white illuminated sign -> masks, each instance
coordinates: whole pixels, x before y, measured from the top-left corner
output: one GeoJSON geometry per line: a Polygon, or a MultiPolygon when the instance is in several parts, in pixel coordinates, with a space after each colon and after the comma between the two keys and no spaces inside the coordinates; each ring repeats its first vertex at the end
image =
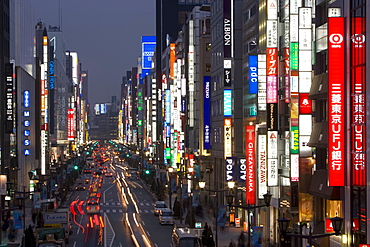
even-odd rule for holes
{"type": "Polygon", "coordinates": [[[258,160],[258,198],[260,199],[264,199],[263,195],[267,193],[267,164],[266,135],[258,135],[258,152],[257,156],[258,160]]]}

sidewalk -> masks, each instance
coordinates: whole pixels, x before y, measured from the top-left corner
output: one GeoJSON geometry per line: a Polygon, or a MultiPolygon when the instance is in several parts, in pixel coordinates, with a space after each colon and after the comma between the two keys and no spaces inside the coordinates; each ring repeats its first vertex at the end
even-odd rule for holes
{"type": "MultiPolygon", "coordinates": [[[[237,228],[233,226],[227,226],[223,227],[217,227],[217,231],[218,245],[217,247],[229,247],[230,242],[233,241],[236,247],[238,243],[238,239],[243,229],[242,227],[238,228],[237,228]]],[[[203,215],[202,217],[195,215],[195,220],[197,223],[201,223],[201,228],[199,229],[203,230],[205,223],[212,227],[215,242],[216,244],[216,220],[214,216],[213,218],[213,210],[210,208],[205,208],[204,206],[203,211],[203,215]]],[[[173,204],[178,194],[174,193],[172,194],[171,203],[173,204]]],[[[168,206],[170,206],[169,200],[169,196],[166,196],[166,197],[165,201],[168,206]]],[[[183,218],[183,224],[186,216],[186,212],[185,211],[183,218]]],[[[247,238],[247,234],[245,233],[245,237],[247,238]]]]}

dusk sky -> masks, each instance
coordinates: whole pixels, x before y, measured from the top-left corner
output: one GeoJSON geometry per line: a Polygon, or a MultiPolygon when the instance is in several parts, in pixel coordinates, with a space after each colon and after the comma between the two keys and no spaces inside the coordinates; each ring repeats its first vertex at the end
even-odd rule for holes
{"type": "Polygon", "coordinates": [[[110,102],[112,94],[119,97],[119,93],[122,76],[126,76],[126,71],[137,66],[137,59],[141,54],[141,36],[151,35],[155,35],[155,0],[30,0],[35,10],[35,25],[38,21],[42,21],[47,26],[61,26],[64,36],[67,50],[78,52],[80,61],[82,64],[82,70],[88,70],[89,76],[89,98],[90,104],[110,102]],[[59,19],[59,5],[62,13],[62,21],[61,25],[59,19]]]}

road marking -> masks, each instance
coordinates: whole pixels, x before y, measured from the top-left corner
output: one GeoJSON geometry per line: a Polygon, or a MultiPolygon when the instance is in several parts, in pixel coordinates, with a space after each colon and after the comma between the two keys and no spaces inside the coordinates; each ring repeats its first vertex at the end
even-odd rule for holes
{"type": "Polygon", "coordinates": [[[75,247],[76,246],[76,242],[75,240],[73,246],[75,247]]]}
{"type": "Polygon", "coordinates": [[[147,230],[147,235],[150,236],[150,234],[147,230]]]}

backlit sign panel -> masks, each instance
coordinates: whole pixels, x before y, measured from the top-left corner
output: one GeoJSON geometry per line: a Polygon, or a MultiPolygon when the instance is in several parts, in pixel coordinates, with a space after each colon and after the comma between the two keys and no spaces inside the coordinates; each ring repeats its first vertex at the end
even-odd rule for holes
{"type": "Polygon", "coordinates": [[[23,94],[23,106],[26,108],[30,107],[30,92],[31,91],[25,90],[23,94]]]}
{"type": "Polygon", "coordinates": [[[329,17],[328,20],[328,110],[328,156],[329,160],[328,164],[329,186],[345,186],[344,182],[345,142],[344,143],[345,130],[344,126],[345,122],[344,117],[345,117],[344,86],[344,73],[345,69],[344,62],[344,17],[329,17]]]}
{"type": "Polygon", "coordinates": [[[268,149],[267,148],[268,153],[267,168],[267,185],[270,186],[277,186],[278,184],[278,154],[277,156],[278,148],[277,144],[278,132],[276,131],[267,131],[267,135],[268,149]]]}
{"type": "Polygon", "coordinates": [[[249,94],[257,94],[258,90],[258,59],[257,55],[249,55],[249,67],[248,71],[249,83],[249,94]]]}
{"type": "Polygon", "coordinates": [[[367,162],[366,153],[366,66],[365,68],[366,59],[365,26],[365,18],[361,17],[356,17],[351,19],[352,23],[351,36],[351,51],[352,55],[351,66],[351,106],[352,104],[351,113],[351,126],[352,144],[351,148],[352,164],[352,186],[366,186],[366,166],[367,162]]]}
{"type": "Polygon", "coordinates": [[[256,189],[255,168],[255,127],[252,125],[247,125],[246,128],[246,155],[247,169],[246,190],[246,201],[248,205],[254,205],[256,202],[256,189]]]}
{"type": "Polygon", "coordinates": [[[267,129],[270,130],[278,130],[278,111],[277,107],[278,107],[277,103],[270,103],[268,104],[267,105],[267,129]]]}
{"type": "Polygon", "coordinates": [[[225,118],[224,121],[224,157],[231,157],[232,155],[232,122],[230,118],[225,118]]]}
{"type": "Polygon", "coordinates": [[[300,93],[299,96],[299,113],[302,114],[312,114],[312,102],[308,97],[309,94],[307,93],[300,93]]]}
{"type": "Polygon", "coordinates": [[[223,3],[223,12],[224,10],[223,17],[224,20],[223,25],[223,34],[224,54],[224,58],[228,58],[232,57],[232,36],[233,32],[232,31],[232,13],[231,15],[232,7],[232,1],[230,0],[224,0],[223,3]]]}
{"type": "Polygon", "coordinates": [[[267,162],[266,135],[258,135],[258,147],[257,145],[258,151],[257,155],[258,163],[258,181],[257,179],[258,185],[258,198],[260,199],[264,199],[263,195],[267,193],[267,162]]]}
{"type": "Polygon", "coordinates": [[[154,54],[156,45],[156,37],[154,36],[142,36],[142,69],[146,70],[147,69],[152,69],[152,58],[154,54]]]}
{"type": "Polygon", "coordinates": [[[232,115],[232,90],[230,89],[224,89],[224,116],[227,117],[231,117],[232,115]]]}
{"type": "Polygon", "coordinates": [[[73,139],[74,141],[74,110],[72,109],[68,109],[67,113],[68,119],[68,140],[72,141],[73,139]]]}
{"type": "Polygon", "coordinates": [[[233,158],[229,157],[230,158],[226,158],[225,163],[226,161],[226,181],[235,181],[234,176],[235,165],[234,160],[233,158]]]}
{"type": "Polygon", "coordinates": [[[203,112],[203,116],[204,134],[203,139],[204,137],[204,149],[211,149],[210,135],[211,129],[210,131],[211,121],[211,110],[210,91],[210,76],[204,76],[204,96],[203,101],[204,99],[203,108],[204,106],[203,112]]]}
{"type": "Polygon", "coordinates": [[[244,182],[245,184],[246,180],[246,172],[247,174],[246,159],[244,158],[239,158],[238,161],[239,174],[238,179],[239,182],[244,182]]]}

